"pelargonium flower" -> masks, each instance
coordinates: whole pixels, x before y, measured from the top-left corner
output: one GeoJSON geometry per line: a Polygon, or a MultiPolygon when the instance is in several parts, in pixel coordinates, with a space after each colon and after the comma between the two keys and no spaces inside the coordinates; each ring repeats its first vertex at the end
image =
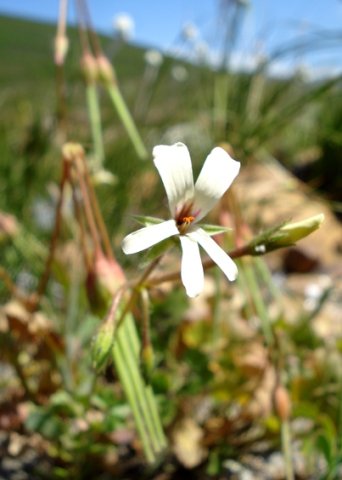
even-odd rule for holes
{"type": "Polygon", "coordinates": [[[225,150],[219,147],[214,148],[208,156],[204,164],[195,184],[194,184],[191,160],[188,149],[183,143],[177,143],[171,146],[157,146],[153,148],[154,163],[160,175],[166,191],[172,219],[144,227],[126,236],[123,241],[122,247],[125,254],[133,254],[144,250],[170,237],[175,236],[179,238],[182,250],[181,271],[181,279],[189,297],[195,297],[203,290],[204,282],[204,273],[200,255],[199,245],[201,246],[222,271],[230,281],[235,280],[238,272],[235,263],[225,252],[198,223],[208,213],[227,190],[239,172],[240,163],[231,158],[225,150]]]}

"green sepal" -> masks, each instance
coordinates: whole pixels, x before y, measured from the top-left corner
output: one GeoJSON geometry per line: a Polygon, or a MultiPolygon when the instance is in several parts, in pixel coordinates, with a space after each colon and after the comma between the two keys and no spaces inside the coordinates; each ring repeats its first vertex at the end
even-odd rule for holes
{"type": "Polygon", "coordinates": [[[226,233],[232,231],[233,229],[231,228],[218,225],[205,224],[201,224],[197,226],[201,227],[209,236],[219,235],[217,234],[226,233]]]}
{"type": "Polygon", "coordinates": [[[147,226],[149,226],[161,223],[165,221],[166,220],[160,219],[155,217],[138,215],[134,215],[133,217],[136,221],[142,225],[147,226]]]}

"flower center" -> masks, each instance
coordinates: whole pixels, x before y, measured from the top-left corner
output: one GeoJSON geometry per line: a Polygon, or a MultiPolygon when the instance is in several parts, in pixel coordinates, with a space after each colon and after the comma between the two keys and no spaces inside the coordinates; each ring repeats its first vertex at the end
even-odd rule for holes
{"type": "Polygon", "coordinates": [[[176,221],[177,227],[181,235],[185,234],[191,224],[195,219],[195,216],[187,214],[186,215],[182,214],[177,216],[176,221]]]}
{"type": "Polygon", "coordinates": [[[175,218],[176,224],[180,234],[183,235],[185,234],[189,227],[195,220],[197,216],[197,213],[193,211],[193,207],[192,203],[186,203],[179,208],[175,216],[175,218]]]}

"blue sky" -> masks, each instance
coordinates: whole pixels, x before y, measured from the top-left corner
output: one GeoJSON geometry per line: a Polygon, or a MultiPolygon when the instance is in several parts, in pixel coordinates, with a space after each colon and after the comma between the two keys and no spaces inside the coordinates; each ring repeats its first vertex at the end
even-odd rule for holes
{"type": "MultiPolygon", "coordinates": [[[[217,37],[220,32],[219,28],[220,20],[218,10],[219,0],[166,0],[162,1],[152,0],[87,0],[95,27],[100,30],[108,33],[112,31],[113,18],[118,14],[124,12],[133,17],[135,23],[134,42],[156,47],[165,50],[173,48],[182,26],[188,22],[195,24],[201,33],[201,39],[209,43],[213,48],[218,47],[217,37]]],[[[342,0],[250,0],[250,6],[247,10],[242,27],[238,55],[246,60],[254,55],[257,47],[264,53],[268,53],[279,45],[283,45],[313,29],[320,28],[342,32],[342,0]]],[[[56,22],[59,1],[55,0],[0,0],[0,12],[56,22]]],[[[340,48],[326,49],[318,53],[302,54],[291,60],[292,63],[301,62],[316,68],[334,68],[342,66],[341,43],[340,48]]],[[[69,1],[69,17],[72,22],[75,18],[73,2],[69,1]]]]}

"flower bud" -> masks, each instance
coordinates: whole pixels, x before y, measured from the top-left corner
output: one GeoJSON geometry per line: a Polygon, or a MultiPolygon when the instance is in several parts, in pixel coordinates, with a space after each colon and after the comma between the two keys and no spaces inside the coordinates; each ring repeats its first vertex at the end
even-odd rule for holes
{"type": "Polygon", "coordinates": [[[283,421],[285,421],[289,419],[291,412],[291,401],[287,390],[281,385],[277,385],[274,394],[274,405],[275,411],[279,418],[283,421]]]}
{"type": "Polygon", "coordinates": [[[85,53],[82,57],[81,62],[81,68],[87,84],[95,83],[98,78],[99,74],[98,66],[96,61],[93,55],[89,53],[85,53]]]}
{"type": "Polygon", "coordinates": [[[93,341],[91,348],[91,354],[93,366],[97,371],[101,371],[105,366],[109,358],[110,353],[114,338],[115,325],[115,321],[107,321],[101,325],[93,341]]]}
{"type": "Polygon", "coordinates": [[[92,310],[93,311],[100,315],[104,314],[117,290],[122,286],[125,280],[123,272],[119,264],[114,260],[106,258],[102,253],[97,253],[92,266],[87,273],[86,284],[86,290],[89,303],[92,310]]]}
{"type": "Polygon", "coordinates": [[[149,345],[145,345],[142,349],[141,356],[142,371],[144,376],[147,381],[149,381],[154,368],[154,354],[153,349],[151,344],[147,344],[149,345]]]}
{"type": "Polygon", "coordinates": [[[110,85],[116,82],[114,67],[113,69],[113,67],[107,58],[103,55],[100,55],[96,58],[99,75],[99,78],[103,81],[105,85],[110,85]]]}
{"type": "Polygon", "coordinates": [[[262,233],[252,240],[249,246],[250,254],[255,255],[263,254],[276,249],[294,245],[298,241],[307,236],[319,228],[324,219],[324,214],[319,214],[295,223],[287,223],[281,226],[269,229],[268,231],[262,233]]]}
{"type": "Polygon", "coordinates": [[[84,150],[82,146],[80,144],[71,142],[68,142],[63,145],[62,150],[62,154],[64,159],[70,162],[74,160],[75,158],[80,156],[84,156],[84,150]]]}
{"type": "Polygon", "coordinates": [[[299,222],[286,224],[279,231],[282,235],[277,241],[277,245],[284,246],[295,243],[299,240],[307,236],[320,227],[324,219],[324,214],[319,214],[314,216],[313,216],[299,222]]]}
{"type": "Polygon", "coordinates": [[[54,60],[56,65],[60,66],[64,64],[64,62],[66,55],[68,51],[69,43],[67,36],[63,34],[61,35],[57,35],[55,39],[55,44],[54,48],[55,52],[54,60]]]}
{"type": "Polygon", "coordinates": [[[0,211],[0,241],[4,238],[16,236],[19,232],[19,226],[17,221],[15,217],[14,216],[0,211]]]}

